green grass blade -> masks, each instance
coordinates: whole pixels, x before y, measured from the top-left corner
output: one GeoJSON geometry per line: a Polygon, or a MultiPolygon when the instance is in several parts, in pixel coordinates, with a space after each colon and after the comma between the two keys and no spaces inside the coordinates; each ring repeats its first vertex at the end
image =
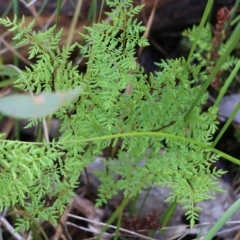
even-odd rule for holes
{"type": "Polygon", "coordinates": [[[192,60],[193,54],[197,45],[197,43],[201,35],[201,33],[206,22],[210,13],[213,3],[213,0],[208,0],[207,6],[206,7],[202,18],[199,26],[197,36],[194,42],[193,43],[189,54],[188,57],[186,66],[188,66],[189,65],[191,60],[192,60]]]}
{"type": "Polygon", "coordinates": [[[0,88],[11,85],[18,79],[16,78],[11,78],[6,80],[0,81],[0,88]]]}
{"type": "Polygon", "coordinates": [[[134,210],[135,212],[137,202],[140,195],[140,193],[139,193],[133,198],[133,202],[132,200],[129,212],[129,216],[133,216],[134,214],[134,210]]]}
{"type": "Polygon", "coordinates": [[[15,210],[9,213],[9,215],[11,215],[15,214],[23,216],[31,220],[32,222],[42,234],[45,240],[48,240],[49,239],[46,234],[44,230],[37,220],[32,216],[28,213],[22,210],[15,210]]]}
{"type": "MultiPolygon", "coordinates": [[[[149,195],[150,191],[152,188],[148,188],[147,192],[142,202],[140,209],[138,213],[137,218],[140,218],[142,213],[142,209],[143,210],[147,199],[149,195]]],[[[141,196],[140,195],[140,193],[139,193],[137,197],[141,196]]]]}
{"type": "Polygon", "coordinates": [[[235,36],[239,36],[240,34],[240,20],[235,27],[230,38],[229,38],[228,42],[231,42],[232,40],[235,36]]]}
{"type": "MultiPolygon", "coordinates": [[[[19,16],[19,1],[17,0],[13,0],[13,8],[14,16],[17,16],[18,19],[19,16]]],[[[15,55],[14,54],[13,60],[13,64],[16,66],[20,65],[19,64],[19,58],[15,55]]],[[[18,44],[17,43],[17,40],[14,40],[14,45],[18,44]]],[[[14,33],[14,37],[15,37],[17,33],[15,30],[14,33]]]]}
{"type": "Polygon", "coordinates": [[[128,203],[134,195],[132,193],[130,196],[125,198],[121,203],[120,206],[118,206],[117,210],[114,212],[108,220],[106,225],[101,229],[101,233],[100,233],[96,236],[96,240],[100,240],[104,232],[106,232],[107,228],[108,228],[108,224],[111,224],[121,213],[122,215],[122,213],[124,209],[127,205],[128,203]]]}
{"type": "Polygon", "coordinates": [[[203,240],[211,240],[221,228],[234,213],[240,209],[240,199],[238,199],[222,216],[214,225],[205,236],[203,240]]]}
{"type": "Polygon", "coordinates": [[[218,107],[222,99],[231,83],[238,72],[240,68],[240,59],[236,65],[228,78],[225,82],[222,88],[221,89],[219,94],[214,104],[215,107],[218,107]]]}
{"type": "Polygon", "coordinates": [[[118,240],[119,238],[118,239],[119,236],[121,224],[123,211],[122,213],[121,211],[118,216],[117,226],[114,236],[114,240],[118,240]]]}
{"type": "MultiPolygon", "coordinates": [[[[166,210],[161,217],[160,220],[161,226],[162,224],[161,228],[163,228],[167,226],[168,226],[169,221],[170,221],[173,214],[176,208],[178,203],[176,202],[178,201],[175,201],[171,203],[171,204],[166,210]]],[[[163,233],[164,231],[163,229],[159,232],[163,233]]]]}
{"type": "Polygon", "coordinates": [[[57,4],[56,19],[56,29],[57,29],[59,18],[60,13],[62,4],[62,0],[57,0],[57,4]]]}
{"type": "Polygon", "coordinates": [[[71,45],[74,34],[74,33],[77,23],[79,15],[80,14],[83,1],[81,0],[79,0],[77,3],[74,13],[73,20],[72,18],[71,24],[69,30],[68,39],[67,37],[66,45],[69,46],[71,45]]]}
{"type": "Polygon", "coordinates": [[[236,0],[236,1],[231,11],[230,18],[230,20],[228,21],[232,22],[233,18],[236,16],[237,10],[240,4],[240,0],[236,0]]]}
{"type": "Polygon", "coordinates": [[[10,10],[13,6],[13,1],[11,1],[8,5],[1,17],[4,18],[8,15],[10,10]]]}
{"type": "Polygon", "coordinates": [[[234,110],[231,114],[227,121],[224,125],[220,132],[214,141],[212,145],[212,147],[215,147],[218,142],[231,123],[238,112],[239,112],[240,108],[240,101],[238,101],[237,105],[234,109],[234,110]]]}
{"type": "MultiPolygon", "coordinates": [[[[116,210],[111,216],[108,220],[106,225],[101,229],[101,233],[100,233],[96,236],[96,240],[100,240],[103,233],[106,232],[107,228],[108,228],[108,224],[110,224],[121,214],[122,214],[125,208],[129,202],[137,193],[138,192],[134,191],[131,193],[126,197],[123,200],[116,210]]],[[[144,187],[145,185],[145,180],[144,178],[140,180],[138,186],[136,186],[136,189],[139,189],[144,187]]]]}
{"type": "Polygon", "coordinates": [[[97,14],[97,2],[96,0],[92,0],[88,15],[87,19],[87,23],[94,23],[96,22],[97,14]]]}
{"type": "Polygon", "coordinates": [[[44,0],[42,4],[41,5],[40,9],[38,11],[38,15],[41,15],[44,9],[45,8],[48,1],[49,0],[44,0]]]}
{"type": "Polygon", "coordinates": [[[239,22],[240,20],[240,15],[236,17],[230,24],[232,26],[239,22]]]}

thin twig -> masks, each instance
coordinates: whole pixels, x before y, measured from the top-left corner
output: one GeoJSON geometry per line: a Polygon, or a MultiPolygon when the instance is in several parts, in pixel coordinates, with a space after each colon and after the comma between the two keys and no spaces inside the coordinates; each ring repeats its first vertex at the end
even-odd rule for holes
{"type": "Polygon", "coordinates": [[[240,239],[240,229],[234,238],[234,240],[236,240],[240,239]]]}
{"type": "MultiPolygon", "coordinates": [[[[108,226],[108,227],[113,229],[117,229],[117,227],[112,225],[106,224],[98,221],[92,220],[82,217],[77,216],[72,214],[68,214],[68,216],[73,218],[82,220],[92,223],[97,224],[103,226],[108,226]]],[[[140,238],[142,238],[148,240],[155,240],[155,239],[148,237],[144,235],[139,234],[133,231],[131,231],[121,228],[118,229],[121,230],[121,231],[129,234],[134,235],[140,238]]],[[[67,223],[68,225],[68,222],[67,223]]]]}
{"type": "Polygon", "coordinates": [[[11,225],[4,217],[0,216],[0,222],[3,227],[16,239],[19,240],[24,240],[24,239],[20,234],[15,232],[15,230],[11,225]]]}
{"type": "Polygon", "coordinates": [[[66,221],[68,216],[68,212],[69,213],[71,209],[71,205],[69,204],[68,204],[64,212],[59,220],[59,222],[56,228],[56,230],[54,236],[53,235],[52,240],[57,240],[61,238],[61,236],[63,236],[68,240],[72,240],[72,239],[66,227],[66,221]]]}
{"type": "Polygon", "coordinates": [[[37,2],[37,0],[34,0],[30,1],[27,5],[26,3],[26,7],[28,7],[32,5],[36,2],[37,2]]]}
{"type": "MultiPolygon", "coordinates": [[[[70,222],[67,222],[66,221],[67,225],[73,226],[82,230],[96,234],[99,234],[99,231],[92,227],[91,229],[79,226],[75,224],[70,222]]],[[[103,233],[101,240],[111,239],[112,238],[114,234],[107,233],[103,233]]],[[[90,239],[94,239],[96,238],[92,238],[90,239]]]]}
{"type": "MultiPolygon", "coordinates": [[[[155,0],[152,10],[147,23],[146,26],[146,31],[144,33],[144,38],[148,38],[151,27],[154,17],[158,2],[158,0],[155,0]]],[[[138,58],[139,60],[142,53],[143,49],[143,47],[140,47],[138,53],[138,58]]]]}
{"type": "Polygon", "coordinates": [[[34,0],[29,3],[27,3],[27,2],[23,0],[18,0],[21,2],[26,6],[24,7],[27,7],[32,14],[34,18],[34,20],[35,18],[37,22],[41,28],[42,30],[43,28],[43,24],[40,19],[35,7],[34,4],[37,0],[34,0]]]}
{"type": "MultiPolygon", "coordinates": [[[[55,9],[55,10],[50,16],[49,18],[48,16],[48,20],[44,26],[43,29],[44,30],[48,29],[51,24],[53,21],[56,15],[57,9],[55,9]]],[[[62,2],[62,6],[60,7],[63,7],[65,5],[66,1],[67,0],[65,0],[62,2]]]]}
{"type": "Polygon", "coordinates": [[[0,41],[5,45],[7,49],[15,55],[21,60],[28,65],[31,65],[32,63],[20,54],[14,49],[15,48],[11,46],[4,38],[0,36],[0,41]]]}

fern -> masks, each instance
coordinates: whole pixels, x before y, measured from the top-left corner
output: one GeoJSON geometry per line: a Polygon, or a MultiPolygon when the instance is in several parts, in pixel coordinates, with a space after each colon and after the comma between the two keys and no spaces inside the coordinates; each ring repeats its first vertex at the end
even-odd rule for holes
{"type": "Polygon", "coordinates": [[[18,24],[16,16],[12,22],[11,22],[9,18],[1,19],[0,23],[8,27],[13,27],[8,31],[13,31],[17,32],[14,38],[15,40],[19,40],[18,45],[30,44],[29,51],[29,60],[35,57],[38,59],[36,63],[26,68],[26,72],[23,72],[15,83],[16,86],[20,88],[28,91],[30,90],[39,93],[43,91],[51,91],[71,89],[77,85],[81,78],[77,70],[77,66],[72,66],[71,62],[67,63],[66,59],[68,59],[70,55],[78,44],[76,43],[70,46],[63,46],[61,50],[58,46],[61,39],[62,30],[55,35],[54,36],[55,29],[55,25],[44,32],[32,32],[34,21],[24,28],[25,20],[24,16],[18,24]]]}
{"type": "MultiPolygon", "coordinates": [[[[191,144],[166,138],[162,136],[131,136],[130,132],[161,132],[188,138],[209,145],[217,126],[216,117],[217,111],[214,107],[203,113],[200,106],[206,102],[207,94],[205,94],[188,119],[184,122],[184,116],[199,90],[198,81],[207,78],[206,73],[201,70],[201,65],[187,66],[185,58],[163,61],[158,64],[161,70],[147,76],[144,71],[136,62],[136,47],[149,45],[142,35],[145,28],[132,17],[141,11],[142,6],[132,7],[132,0],[122,1],[106,1],[110,7],[115,7],[109,15],[114,22],[110,23],[105,21],[86,28],[88,35],[82,35],[87,44],[83,47],[76,43],[61,49],[57,46],[61,38],[61,31],[55,35],[55,26],[43,32],[32,32],[33,22],[24,28],[24,17],[19,24],[16,18],[11,22],[8,18],[0,19],[0,23],[18,32],[15,38],[19,40],[20,45],[30,43],[29,52],[29,58],[37,58],[36,63],[26,68],[14,85],[22,89],[38,93],[44,91],[66,90],[81,85],[84,91],[79,100],[59,110],[55,115],[62,121],[60,130],[62,134],[58,141],[48,144],[23,143],[15,141],[8,141],[2,140],[0,179],[1,209],[20,203],[30,215],[37,219],[42,219],[55,222],[63,211],[66,203],[70,201],[74,189],[78,183],[78,177],[83,168],[93,161],[95,155],[101,154],[103,149],[109,146],[113,148],[117,143],[121,141],[121,150],[117,153],[118,159],[110,159],[104,163],[108,166],[108,175],[104,172],[98,173],[101,183],[97,205],[105,203],[121,189],[127,197],[131,192],[136,194],[143,188],[155,185],[170,187],[173,191],[167,200],[172,201],[177,201],[183,204],[192,226],[197,218],[199,209],[195,207],[195,203],[209,198],[210,192],[222,191],[217,187],[217,177],[222,175],[224,171],[210,170],[211,164],[218,160],[218,156],[212,154],[207,150],[191,144]],[[74,48],[80,48],[84,57],[88,58],[86,75],[79,74],[78,69],[68,59],[74,48]],[[115,182],[114,177],[116,173],[121,176],[121,180],[115,182]],[[115,139],[115,134],[121,133],[123,137],[115,139]],[[52,201],[49,206],[46,201],[49,197],[52,201]],[[130,85],[130,93],[124,90],[130,85]],[[3,188],[8,181],[9,188],[3,188]],[[160,149],[164,149],[164,153],[160,154],[160,149]]],[[[23,219],[19,221],[18,229],[28,228],[31,220],[23,219]]]]}

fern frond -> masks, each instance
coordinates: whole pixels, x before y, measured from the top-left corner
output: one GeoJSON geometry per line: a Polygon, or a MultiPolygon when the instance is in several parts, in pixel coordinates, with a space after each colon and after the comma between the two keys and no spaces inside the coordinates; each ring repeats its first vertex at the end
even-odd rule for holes
{"type": "MultiPolygon", "coordinates": [[[[118,153],[117,160],[109,159],[106,163],[108,174],[102,171],[98,174],[102,183],[99,189],[99,197],[97,201],[97,206],[103,204],[120,190],[127,196],[139,193],[141,189],[154,185],[170,187],[173,191],[167,200],[178,201],[184,205],[192,225],[196,220],[199,209],[195,207],[195,203],[210,198],[210,192],[220,191],[216,184],[216,178],[222,175],[224,171],[210,171],[210,165],[219,158],[215,155],[210,155],[209,151],[196,146],[163,137],[137,136],[89,141],[90,138],[107,135],[113,137],[117,133],[142,132],[146,131],[161,132],[188,138],[209,145],[217,126],[216,119],[217,111],[214,107],[203,113],[201,107],[207,100],[207,94],[204,94],[186,122],[184,117],[199,90],[198,81],[208,79],[202,67],[207,61],[199,53],[200,64],[187,66],[186,60],[182,58],[163,61],[157,64],[161,70],[147,76],[136,61],[136,47],[149,45],[147,41],[142,35],[146,28],[132,17],[141,10],[142,6],[133,7],[132,0],[107,0],[108,5],[115,8],[109,15],[112,20],[111,24],[105,21],[86,28],[87,33],[82,35],[87,44],[83,47],[76,43],[70,46],[58,47],[62,30],[55,34],[55,25],[44,32],[32,32],[33,23],[26,27],[24,17],[19,24],[16,16],[12,23],[8,18],[0,19],[0,23],[17,31],[16,39],[22,44],[30,43],[29,58],[37,58],[36,63],[28,67],[21,74],[15,85],[23,90],[35,92],[65,90],[81,85],[84,90],[80,98],[57,111],[55,116],[61,120],[60,130],[62,134],[57,142],[40,146],[29,143],[24,144],[16,141],[0,141],[2,148],[0,160],[0,194],[1,198],[0,209],[19,203],[35,218],[55,222],[58,216],[63,212],[65,204],[69,201],[78,182],[79,176],[83,168],[93,161],[95,155],[100,155],[106,147],[112,147],[121,141],[121,149],[118,153]],[[75,48],[79,48],[82,54],[87,60],[87,70],[85,74],[79,74],[78,67],[68,60],[75,48]],[[51,206],[46,206],[45,196],[52,198],[53,202],[51,206]],[[132,86],[129,94],[125,91],[128,86],[132,86]],[[120,180],[115,182],[115,174],[120,176],[120,180]],[[8,189],[4,188],[7,182],[11,184],[8,189]],[[159,153],[159,149],[164,149],[164,154],[159,153]]],[[[199,43],[200,52],[209,49],[208,41],[212,38],[207,26],[199,43]]],[[[18,226],[19,230],[30,227],[30,222],[26,219],[20,219],[18,226]]],[[[195,27],[191,33],[187,33],[193,40],[197,31],[195,27]]],[[[29,126],[35,125],[38,121],[30,121],[29,126]]]]}

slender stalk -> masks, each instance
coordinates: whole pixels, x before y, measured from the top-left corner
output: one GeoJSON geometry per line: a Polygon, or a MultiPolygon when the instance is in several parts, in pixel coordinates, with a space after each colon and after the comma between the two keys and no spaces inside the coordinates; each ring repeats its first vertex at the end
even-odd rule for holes
{"type": "Polygon", "coordinates": [[[207,6],[206,7],[202,18],[199,26],[197,35],[195,41],[193,43],[189,54],[188,57],[186,65],[186,67],[189,65],[191,60],[192,60],[193,54],[197,45],[198,41],[200,37],[205,24],[207,20],[211,10],[213,4],[213,0],[208,0],[207,6]]]}
{"type": "Polygon", "coordinates": [[[214,141],[212,145],[212,147],[215,147],[218,142],[223,135],[224,133],[227,129],[231,123],[238,112],[239,112],[240,108],[240,102],[239,100],[234,110],[231,114],[227,121],[224,125],[220,132],[214,141]]]}
{"type": "Polygon", "coordinates": [[[209,76],[207,81],[204,84],[200,90],[199,93],[195,99],[193,103],[190,108],[186,114],[184,118],[186,122],[192,111],[195,107],[211,83],[213,79],[216,75],[220,69],[221,67],[227,59],[227,58],[238,43],[240,39],[240,34],[235,34],[231,42],[229,42],[227,49],[218,61],[215,67],[212,72],[209,76]]]}
{"type": "Polygon", "coordinates": [[[222,88],[221,89],[219,94],[214,104],[214,107],[218,107],[220,103],[228,88],[232,82],[234,78],[238,72],[240,68],[240,59],[232,71],[230,75],[226,81],[225,82],[222,88]]]}

